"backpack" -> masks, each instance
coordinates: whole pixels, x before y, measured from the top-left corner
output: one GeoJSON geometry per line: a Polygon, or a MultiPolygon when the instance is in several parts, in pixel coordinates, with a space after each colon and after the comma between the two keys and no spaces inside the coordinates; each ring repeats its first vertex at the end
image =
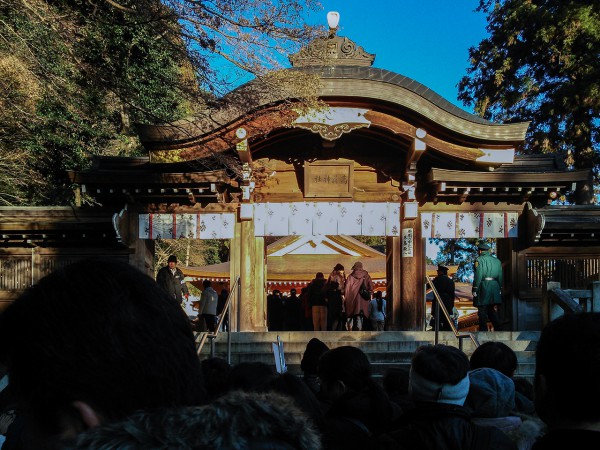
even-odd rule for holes
{"type": "Polygon", "coordinates": [[[367,289],[365,284],[365,280],[363,278],[362,282],[359,292],[360,295],[364,300],[369,301],[371,300],[371,292],[367,289]]]}

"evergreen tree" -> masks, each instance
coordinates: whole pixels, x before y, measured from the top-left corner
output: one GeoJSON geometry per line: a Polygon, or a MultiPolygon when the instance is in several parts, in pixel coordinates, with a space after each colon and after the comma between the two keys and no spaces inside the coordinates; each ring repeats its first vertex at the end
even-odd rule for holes
{"type": "Polygon", "coordinates": [[[474,270],[474,264],[475,260],[478,256],[478,252],[477,245],[481,242],[487,242],[491,246],[495,245],[492,239],[483,240],[474,238],[460,239],[446,239],[430,238],[429,241],[436,244],[439,248],[438,254],[434,263],[449,266],[454,266],[458,265],[458,269],[456,273],[456,279],[459,281],[472,281],[474,270]]]}
{"type": "MultiPolygon", "coordinates": [[[[564,153],[569,164],[577,168],[594,168],[597,181],[600,156],[599,136],[600,114],[600,2],[587,0],[480,0],[477,10],[487,13],[489,37],[469,51],[471,63],[468,73],[459,83],[459,98],[468,105],[474,105],[477,113],[490,120],[502,122],[531,121],[524,151],[535,153],[564,153]]],[[[592,200],[590,191],[582,203],[592,200]]]]}

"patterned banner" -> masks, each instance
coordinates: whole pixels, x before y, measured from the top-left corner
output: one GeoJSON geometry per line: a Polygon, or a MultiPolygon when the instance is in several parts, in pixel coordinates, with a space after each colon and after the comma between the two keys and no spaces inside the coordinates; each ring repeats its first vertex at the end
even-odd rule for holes
{"type": "MultiPolygon", "coordinates": [[[[328,235],[400,236],[400,203],[316,202],[294,202],[292,203],[254,203],[255,236],[328,235]]],[[[236,213],[196,213],[194,214],[139,214],[139,239],[174,239],[181,238],[204,239],[233,239],[236,220],[236,213]]],[[[501,213],[421,213],[422,236],[434,238],[502,238],[518,236],[518,213],[509,212],[501,213]]]]}
{"type": "Polygon", "coordinates": [[[342,203],[339,209],[338,230],[341,235],[362,235],[362,220],[364,207],[362,203],[348,202],[350,203],[342,203]]]}
{"type": "MultiPolygon", "coordinates": [[[[312,218],[315,211],[315,204],[311,202],[299,202],[290,204],[290,210],[288,224],[288,229],[291,235],[312,235],[313,231],[313,223],[312,218]]],[[[255,235],[260,236],[257,232],[255,227],[255,235]]]]}
{"type": "Polygon", "coordinates": [[[139,214],[139,230],[138,237],[141,239],[176,239],[180,238],[203,239],[233,239],[236,216],[234,213],[201,214],[196,213],[194,214],[139,214]]]}
{"type": "Polygon", "coordinates": [[[312,218],[313,228],[312,235],[338,235],[338,224],[339,204],[331,202],[332,203],[315,203],[315,207],[314,214],[312,218]]]}
{"type": "Polygon", "coordinates": [[[255,236],[317,235],[354,235],[377,236],[400,236],[400,203],[323,202],[292,202],[290,203],[260,203],[254,204],[255,236]]]}
{"type": "Polygon", "coordinates": [[[518,213],[507,212],[503,213],[485,213],[477,212],[475,213],[421,213],[422,236],[430,238],[497,238],[518,237],[518,213]]]}

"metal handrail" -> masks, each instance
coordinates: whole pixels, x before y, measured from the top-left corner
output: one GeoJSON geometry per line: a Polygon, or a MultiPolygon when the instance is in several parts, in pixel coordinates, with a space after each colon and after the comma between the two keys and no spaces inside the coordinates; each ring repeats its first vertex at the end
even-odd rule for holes
{"type": "MultiPolygon", "coordinates": [[[[239,298],[240,282],[240,278],[237,276],[232,286],[227,299],[216,326],[214,333],[208,332],[199,332],[195,334],[196,342],[199,336],[200,340],[197,347],[197,354],[200,355],[207,339],[211,339],[211,357],[215,357],[215,347],[214,342],[225,319],[226,315],[230,319],[230,305],[234,297],[239,298]]],[[[228,321],[227,356],[228,363],[231,364],[231,320],[228,321]]]]}
{"type": "Polygon", "coordinates": [[[425,275],[426,285],[429,285],[434,295],[436,312],[434,343],[437,345],[439,341],[439,310],[441,310],[449,324],[454,334],[455,338],[457,338],[459,343],[459,349],[463,351],[463,339],[470,338],[476,348],[479,347],[479,343],[473,333],[467,333],[461,334],[456,327],[453,320],[451,320],[450,315],[442,301],[435,287],[431,278],[427,275],[425,275]]]}

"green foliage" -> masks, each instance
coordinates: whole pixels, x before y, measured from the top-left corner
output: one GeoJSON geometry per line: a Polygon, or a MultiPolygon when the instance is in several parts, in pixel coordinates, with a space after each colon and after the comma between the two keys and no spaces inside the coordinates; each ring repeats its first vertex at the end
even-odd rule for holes
{"type": "Polygon", "coordinates": [[[538,153],[559,152],[571,155],[566,161],[578,168],[596,168],[596,175],[600,158],[599,134],[600,116],[600,6],[599,1],[579,0],[481,0],[478,10],[486,13],[490,37],[481,41],[478,47],[470,49],[471,65],[466,76],[459,83],[459,98],[468,105],[474,105],[476,112],[489,119],[502,122],[531,121],[525,151],[538,153]]]}
{"type": "Polygon", "coordinates": [[[180,267],[185,266],[189,266],[194,267],[221,263],[229,260],[229,249],[230,241],[217,239],[200,240],[196,239],[161,239],[155,241],[154,262],[155,272],[167,264],[168,257],[171,255],[176,255],[178,259],[180,267]]]}
{"type": "MultiPolygon", "coordinates": [[[[217,56],[232,66],[263,79],[271,92],[280,81],[264,75],[266,70],[277,67],[276,61],[315,35],[315,29],[298,22],[302,8],[316,8],[317,0],[291,0],[284,2],[264,2],[260,0],[224,0],[217,2],[188,0],[0,0],[0,204],[68,204],[72,194],[66,171],[84,169],[92,155],[136,156],[144,152],[131,124],[168,122],[203,113],[210,118],[209,107],[218,105],[215,95],[229,91],[239,76],[227,81],[212,69],[217,56]]],[[[240,98],[242,108],[249,109],[248,98],[240,98]]],[[[308,83],[295,83],[305,89],[308,83]]],[[[304,95],[289,95],[298,99],[304,95]]]]}
{"type": "Polygon", "coordinates": [[[486,239],[482,240],[473,238],[463,239],[446,239],[430,238],[429,241],[439,246],[439,251],[436,260],[432,263],[453,266],[458,264],[458,269],[456,275],[456,280],[465,282],[472,281],[474,270],[474,262],[478,255],[477,245],[481,242],[487,242],[493,249],[494,241],[490,239],[486,239]]]}
{"type": "Polygon", "coordinates": [[[380,252],[385,253],[386,251],[386,236],[351,236],[354,238],[366,245],[367,245],[380,252]]]}
{"type": "Polygon", "coordinates": [[[217,264],[223,262],[229,261],[229,247],[230,241],[221,239],[209,239],[203,241],[203,250],[202,255],[206,265],[213,264],[217,264]]]}
{"type": "Polygon", "coordinates": [[[32,106],[23,113],[22,103],[26,100],[18,101],[19,85],[0,81],[0,87],[13,101],[4,103],[0,119],[16,117],[0,135],[0,157],[4,152],[19,153],[29,161],[28,169],[35,174],[23,186],[3,186],[0,174],[0,200],[5,199],[6,204],[69,204],[72,193],[67,171],[84,169],[91,155],[137,155],[142,149],[131,126],[132,122],[160,122],[180,118],[189,111],[186,105],[188,84],[181,68],[186,64],[181,51],[177,52],[163,44],[152,23],[135,20],[104,2],[71,2],[34,0],[30,2],[0,0],[0,63],[14,57],[23,67],[21,77],[28,76],[27,82],[37,88],[29,100],[32,106]]]}

